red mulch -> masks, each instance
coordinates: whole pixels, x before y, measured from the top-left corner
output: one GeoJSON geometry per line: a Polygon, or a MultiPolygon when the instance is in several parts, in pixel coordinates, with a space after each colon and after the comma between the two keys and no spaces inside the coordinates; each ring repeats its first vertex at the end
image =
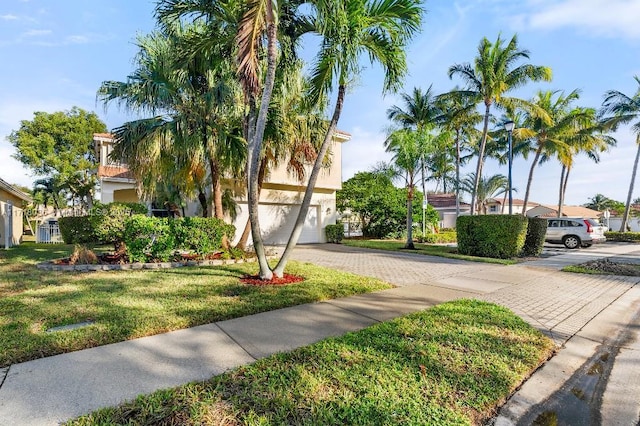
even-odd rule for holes
{"type": "Polygon", "coordinates": [[[241,282],[249,285],[260,286],[277,286],[293,284],[304,281],[304,277],[285,273],[282,278],[278,278],[274,276],[271,280],[264,280],[259,277],[259,275],[247,275],[243,276],[240,280],[241,282]]]}

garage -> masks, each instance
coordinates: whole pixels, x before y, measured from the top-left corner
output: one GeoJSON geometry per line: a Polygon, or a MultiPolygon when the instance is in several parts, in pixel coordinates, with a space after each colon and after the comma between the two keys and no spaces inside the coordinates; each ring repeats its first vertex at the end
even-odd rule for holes
{"type": "MultiPolygon", "coordinates": [[[[286,245],[296,220],[300,206],[295,204],[264,203],[259,205],[259,214],[260,222],[264,243],[267,245],[286,245]]],[[[311,205],[306,216],[302,232],[298,241],[299,244],[317,243],[321,242],[321,222],[319,219],[319,205],[311,205]]],[[[237,227],[236,238],[239,238],[248,217],[247,203],[239,203],[240,211],[234,225],[237,227]]]]}

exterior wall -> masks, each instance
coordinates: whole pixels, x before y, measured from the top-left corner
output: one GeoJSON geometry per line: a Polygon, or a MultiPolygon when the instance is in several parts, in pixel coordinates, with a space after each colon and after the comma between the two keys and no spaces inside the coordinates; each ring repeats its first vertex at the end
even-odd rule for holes
{"type": "Polygon", "coordinates": [[[16,206],[21,207],[24,201],[23,199],[7,191],[2,188],[0,188],[0,201],[5,202],[9,202],[14,206],[16,206]]]}
{"type": "Polygon", "coordinates": [[[103,178],[101,182],[101,192],[100,201],[103,203],[108,203],[116,201],[139,202],[139,199],[135,187],[135,183],[127,179],[122,179],[114,180],[103,178]],[[128,198],[125,200],[120,198],[128,198]]]}
{"type": "Polygon", "coordinates": [[[113,201],[118,202],[131,202],[135,203],[140,202],[136,189],[120,189],[113,192],[113,201]]]}
{"type": "Polygon", "coordinates": [[[7,241],[9,247],[20,244],[22,241],[23,227],[23,210],[15,205],[12,205],[12,216],[11,221],[9,215],[9,203],[0,200],[0,246],[7,248],[7,241]],[[9,235],[8,230],[11,223],[12,225],[11,239],[7,240],[7,236],[9,235]]]}

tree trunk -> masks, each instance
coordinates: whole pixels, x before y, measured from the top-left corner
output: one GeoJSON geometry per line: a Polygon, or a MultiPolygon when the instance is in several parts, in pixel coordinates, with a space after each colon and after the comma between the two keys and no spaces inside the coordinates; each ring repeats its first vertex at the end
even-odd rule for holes
{"type": "MultiPolygon", "coordinates": [[[[247,219],[243,232],[240,239],[235,247],[244,251],[246,247],[248,239],[251,229],[251,224],[249,219],[247,219]]],[[[266,169],[267,159],[263,158],[261,162],[258,183],[258,196],[260,196],[265,174],[266,174],[266,169]]]]}
{"type": "Polygon", "coordinates": [[[640,136],[637,137],[636,142],[638,146],[633,168],[631,181],[629,186],[629,190],[628,194],[624,213],[620,230],[620,232],[627,232],[627,225],[631,207],[632,197],[636,175],[638,163],[640,158],[640,136]]]}
{"type": "Polygon", "coordinates": [[[216,160],[210,159],[209,161],[211,176],[212,183],[212,187],[213,209],[212,216],[220,219],[224,219],[224,214],[222,200],[222,195],[221,176],[219,164],[216,160]]]}
{"type": "Polygon", "coordinates": [[[566,184],[568,180],[569,170],[567,166],[563,164],[561,174],[559,191],[558,212],[557,218],[562,216],[562,209],[563,207],[566,188],[566,184]]]}
{"type": "Polygon", "coordinates": [[[484,154],[488,132],[488,128],[490,113],[491,103],[485,103],[485,112],[482,137],[479,149],[478,160],[476,169],[476,173],[472,195],[471,204],[471,215],[473,215],[475,211],[476,205],[476,200],[477,192],[482,171],[484,159],[484,154]]]}
{"type": "MultiPolygon", "coordinates": [[[[412,214],[414,193],[414,189],[413,185],[408,185],[407,202],[407,216],[406,220],[407,230],[407,238],[406,243],[404,247],[406,249],[415,249],[415,248],[412,236],[412,228],[413,218],[412,214]]],[[[413,181],[413,176],[410,180],[413,181]]]]}
{"type": "Polygon", "coordinates": [[[522,215],[526,216],[527,207],[530,190],[534,171],[542,152],[542,146],[540,145],[537,150],[532,164],[529,172],[525,196],[523,204],[523,208],[522,215]]]}
{"type": "Polygon", "coordinates": [[[258,213],[259,201],[258,184],[259,166],[261,158],[262,145],[268,110],[275,80],[277,52],[276,43],[277,27],[273,18],[267,25],[267,69],[260,107],[255,124],[255,129],[249,142],[247,158],[248,200],[249,219],[251,224],[252,237],[254,249],[258,260],[260,279],[269,280],[273,277],[273,273],[270,269],[267,259],[261,232],[258,213]]]}
{"type": "Polygon", "coordinates": [[[307,185],[302,203],[295,223],[291,234],[281,258],[273,272],[278,277],[282,277],[287,262],[300,236],[310,203],[323,160],[333,139],[333,135],[342,111],[346,89],[345,85],[341,84],[338,89],[337,97],[332,118],[323,142],[314,163],[307,185]]]}
{"type": "MultiPolygon", "coordinates": [[[[566,172],[562,190],[562,205],[564,204],[564,203],[568,181],[571,169],[571,166],[568,166],[566,172]]],[[[562,210],[562,206],[561,205],[561,208],[562,210]]]]}
{"type": "Polygon", "coordinates": [[[203,192],[201,188],[198,188],[198,200],[201,206],[202,210],[202,217],[208,217],[208,204],[205,193],[203,192]]]}
{"type": "Polygon", "coordinates": [[[455,142],[456,146],[456,187],[455,185],[456,219],[460,214],[459,188],[460,176],[461,149],[460,146],[460,129],[456,129],[456,138],[455,142]]]}

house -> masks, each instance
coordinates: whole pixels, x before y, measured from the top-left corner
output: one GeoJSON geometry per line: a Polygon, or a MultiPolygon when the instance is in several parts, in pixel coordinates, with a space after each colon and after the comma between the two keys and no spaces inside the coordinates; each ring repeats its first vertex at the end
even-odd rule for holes
{"type": "MultiPolygon", "coordinates": [[[[577,217],[590,218],[599,220],[602,215],[602,212],[581,206],[562,206],[562,217],[577,217]]],[[[530,217],[558,217],[558,206],[543,205],[539,205],[529,210],[528,208],[526,216],[530,217]]]]}
{"type": "Polygon", "coordinates": [[[33,202],[31,197],[2,179],[0,179],[0,245],[6,248],[19,244],[22,240],[23,230],[23,204],[33,202]]]}
{"type": "MultiPolygon", "coordinates": [[[[286,244],[294,224],[307,186],[305,182],[299,182],[287,172],[284,161],[281,166],[271,172],[265,179],[260,196],[259,213],[261,228],[265,244],[274,245],[286,244]]],[[[350,134],[336,130],[331,148],[332,157],[331,166],[321,171],[316,184],[299,242],[304,243],[314,243],[325,242],[324,228],[330,224],[335,224],[337,219],[336,204],[336,191],[342,188],[341,162],[342,144],[350,139],[350,134]]],[[[100,201],[104,203],[117,201],[124,202],[141,202],[137,188],[137,183],[125,164],[114,162],[108,157],[113,149],[114,138],[111,134],[99,133],[94,135],[94,144],[99,160],[99,165],[97,173],[101,190],[100,201]]],[[[237,216],[233,223],[236,227],[236,233],[233,244],[240,238],[248,218],[248,212],[246,194],[235,198],[238,207],[237,216]]],[[[198,203],[192,201],[187,208],[187,215],[194,216],[198,214],[198,203]]],[[[237,187],[233,181],[226,181],[222,184],[227,188],[237,187]]],[[[307,180],[311,170],[310,164],[307,168],[307,180]]]]}
{"type": "MultiPolygon", "coordinates": [[[[509,214],[509,202],[508,198],[492,198],[487,200],[486,205],[486,214],[509,214]]],[[[522,199],[512,198],[512,214],[522,214],[524,205],[524,200],[522,199]]],[[[527,206],[527,211],[539,205],[539,204],[534,202],[528,201],[527,206]]]]}
{"type": "MultiPolygon", "coordinates": [[[[430,205],[439,213],[440,219],[440,228],[455,228],[457,219],[456,210],[456,194],[452,193],[444,193],[438,194],[432,193],[428,193],[426,198],[429,205],[430,205]]],[[[460,201],[459,205],[460,215],[468,215],[470,212],[470,204],[460,201]]]]}

